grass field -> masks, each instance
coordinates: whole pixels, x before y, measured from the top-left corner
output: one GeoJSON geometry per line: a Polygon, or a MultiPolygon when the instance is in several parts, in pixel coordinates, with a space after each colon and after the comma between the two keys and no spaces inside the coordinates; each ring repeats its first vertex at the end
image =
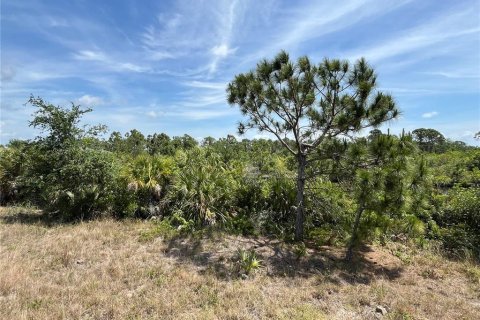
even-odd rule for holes
{"type": "Polygon", "coordinates": [[[471,263],[450,261],[429,252],[413,251],[399,244],[390,243],[383,247],[369,246],[364,248],[352,267],[342,262],[343,252],[342,248],[326,247],[308,250],[300,257],[294,247],[273,239],[237,237],[214,232],[181,237],[151,221],[128,221],[100,220],[75,224],[52,224],[37,211],[19,208],[0,208],[0,319],[7,319],[377,319],[478,319],[480,312],[480,267],[471,263]],[[250,274],[241,276],[236,258],[238,249],[254,249],[262,265],[250,274]]]}

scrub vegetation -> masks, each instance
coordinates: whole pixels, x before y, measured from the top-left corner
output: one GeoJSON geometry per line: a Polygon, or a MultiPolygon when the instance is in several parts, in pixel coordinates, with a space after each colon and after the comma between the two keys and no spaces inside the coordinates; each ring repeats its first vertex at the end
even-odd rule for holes
{"type": "Polygon", "coordinates": [[[41,131],[34,140],[13,140],[0,148],[0,249],[0,305],[1,318],[93,318],[109,319],[142,318],[301,319],[386,317],[392,319],[473,319],[480,311],[480,149],[447,139],[435,129],[423,128],[395,135],[377,128],[400,115],[393,97],[377,90],[377,74],[363,58],[355,63],[327,59],[315,65],[306,56],[292,62],[286,52],[281,52],[273,59],[259,62],[256,69],[236,76],[226,89],[227,100],[245,116],[239,127],[240,135],[250,128],[269,133],[273,139],[205,138],[200,142],[188,135],[171,137],[164,133],[145,136],[138,130],[107,135],[105,125],[81,126],[82,116],[92,110],[73,104],[69,107],[55,106],[34,95],[28,101],[36,109],[29,124],[41,131]]]}

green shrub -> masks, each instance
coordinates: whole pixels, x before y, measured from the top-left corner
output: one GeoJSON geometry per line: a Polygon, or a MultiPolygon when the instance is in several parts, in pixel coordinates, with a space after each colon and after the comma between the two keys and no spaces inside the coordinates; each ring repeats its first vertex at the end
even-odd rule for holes
{"type": "Polygon", "coordinates": [[[168,156],[151,156],[147,154],[142,154],[134,158],[127,157],[123,160],[125,164],[122,169],[122,192],[127,192],[123,196],[128,198],[130,202],[129,206],[134,210],[135,215],[141,217],[158,216],[163,214],[163,201],[176,173],[177,167],[173,158],[168,156]]]}
{"type": "Polygon", "coordinates": [[[169,239],[174,237],[180,233],[176,228],[171,225],[170,221],[166,219],[161,220],[152,222],[151,227],[146,230],[142,231],[140,234],[139,240],[142,242],[146,242],[151,241],[159,237],[163,237],[165,239],[169,239]]]}
{"type": "Polygon", "coordinates": [[[252,235],[257,235],[258,228],[256,228],[253,220],[245,214],[241,213],[243,214],[238,214],[232,217],[226,221],[225,226],[228,231],[235,234],[240,234],[245,236],[252,235]]]}
{"type": "Polygon", "coordinates": [[[192,220],[201,225],[213,224],[219,221],[223,222],[231,215],[234,210],[233,205],[238,182],[234,177],[232,170],[224,165],[220,160],[218,154],[214,153],[207,149],[194,148],[186,153],[185,163],[179,169],[168,195],[169,206],[172,211],[183,212],[185,220],[192,220]]]}
{"type": "Polygon", "coordinates": [[[18,189],[17,190],[18,177],[22,175],[23,170],[22,165],[25,160],[24,149],[27,144],[25,143],[20,142],[11,144],[7,147],[0,147],[0,204],[4,204],[9,202],[13,202],[19,200],[18,189]]]}
{"type": "MultiPolygon", "coordinates": [[[[20,185],[25,193],[29,193],[35,196],[31,200],[38,203],[48,211],[57,215],[66,220],[77,219],[87,219],[105,213],[111,213],[114,207],[117,183],[116,174],[117,170],[116,161],[114,155],[107,151],[86,148],[80,145],[75,145],[62,150],[53,150],[41,156],[34,156],[30,158],[25,172],[20,178],[20,185]]],[[[31,153],[39,152],[34,148],[31,153]]]]}
{"type": "Polygon", "coordinates": [[[261,263],[256,254],[254,250],[248,250],[239,249],[238,252],[238,265],[241,271],[248,275],[249,274],[256,269],[258,269],[261,265],[261,263]]]}
{"type": "Polygon", "coordinates": [[[464,250],[472,251],[476,258],[480,260],[480,188],[466,188],[454,187],[443,200],[442,206],[435,218],[440,227],[440,235],[445,249],[457,255],[463,255],[464,250]]]}

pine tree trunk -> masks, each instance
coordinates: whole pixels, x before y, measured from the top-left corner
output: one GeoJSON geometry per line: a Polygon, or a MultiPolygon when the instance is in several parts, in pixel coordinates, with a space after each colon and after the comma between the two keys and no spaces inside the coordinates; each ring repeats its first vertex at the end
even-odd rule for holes
{"type": "Polygon", "coordinates": [[[364,210],[363,204],[360,204],[357,210],[354,223],[352,234],[347,250],[347,251],[345,259],[347,261],[351,261],[353,256],[353,249],[357,240],[358,236],[358,229],[360,222],[361,216],[364,210]]]}
{"type": "Polygon", "coordinates": [[[304,234],[304,197],[305,175],[305,170],[307,162],[306,161],[306,155],[300,153],[298,156],[298,166],[297,181],[297,185],[296,206],[297,204],[296,213],[295,236],[295,241],[302,241],[304,234]]]}

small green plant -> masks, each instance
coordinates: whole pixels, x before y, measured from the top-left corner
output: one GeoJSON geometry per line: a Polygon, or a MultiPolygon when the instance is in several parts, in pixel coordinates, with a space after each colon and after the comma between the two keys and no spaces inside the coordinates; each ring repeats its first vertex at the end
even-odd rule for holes
{"type": "Polygon", "coordinates": [[[246,274],[248,275],[252,271],[260,267],[261,263],[256,254],[254,250],[248,250],[240,249],[238,252],[238,260],[240,269],[246,274]]]}
{"type": "Polygon", "coordinates": [[[36,310],[42,307],[45,303],[42,299],[36,298],[27,303],[27,307],[30,309],[36,310]]]}
{"type": "Polygon", "coordinates": [[[401,260],[404,264],[408,265],[412,263],[412,257],[408,254],[407,253],[400,250],[394,250],[396,251],[392,251],[393,255],[394,255],[401,260]]]}
{"type": "Polygon", "coordinates": [[[467,266],[465,269],[465,271],[467,275],[472,282],[480,285],[480,267],[471,265],[473,266],[467,266]]]}
{"type": "Polygon", "coordinates": [[[167,281],[167,277],[166,276],[161,270],[157,269],[149,269],[146,274],[147,276],[155,285],[160,286],[161,286],[167,281]]]}
{"type": "Polygon", "coordinates": [[[142,242],[147,242],[152,241],[156,238],[161,236],[166,239],[172,238],[176,236],[179,232],[178,230],[171,225],[169,221],[165,220],[163,220],[154,223],[152,228],[142,231],[140,234],[139,240],[142,242]]]}
{"type": "Polygon", "coordinates": [[[217,305],[219,301],[218,293],[218,289],[207,284],[202,284],[195,288],[194,290],[196,294],[197,294],[199,299],[198,300],[201,307],[204,308],[217,305]]]}
{"type": "Polygon", "coordinates": [[[299,244],[295,245],[294,250],[294,252],[296,256],[297,260],[299,260],[304,257],[306,256],[307,252],[306,247],[304,242],[300,242],[299,244]]]}
{"type": "Polygon", "coordinates": [[[195,230],[195,221],[191,219],[189,220],[185,219],[183,216],[183,212],[180,210],[175,210],[169,220],[170,221],[170,225],[175,226],[178,231],[187,232],[194,232],[195,230]]]}

